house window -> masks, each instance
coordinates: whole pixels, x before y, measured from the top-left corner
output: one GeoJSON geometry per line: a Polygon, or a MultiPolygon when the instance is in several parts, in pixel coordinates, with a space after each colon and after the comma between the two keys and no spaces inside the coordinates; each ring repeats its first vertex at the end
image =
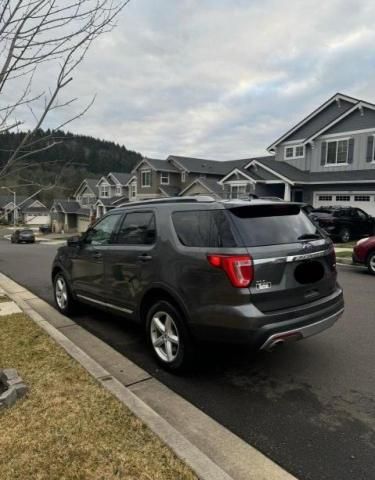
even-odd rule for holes
{"type": "Polygon", "coordinates": [[[243,198],[245,195],[246,197],[246,185],[231,185],[231,197],[232,199],[236,199],[243,198]]]}
{"type": "Polygon", "coordinates": [[[160,183],[163,185],[168,185],[169,183],[169,173],[167,172],[161,172],[160,177],[160,183]]]}
{"type": "Polygon", "coordinates": [[[117,196],[121,196],[122,194],[122,189],[121,185],[117,185],[116,188],[116,194],[117,196]]]}
{"type": "Polygon", "coordinates": [[[341,140],[335,141],[327,142],[326,165],[343,164],[348,163],[348,140],[341,140]]]}
{"type": "Polygon", "coordinates": [[[181,173],[181,182],[184,183],[186,182],[186,172],[184,171],[182,172],[181,173]]]}
{"type": "Polygon", "coordinates": [[[136,186],[136,182],[134,182],[130,184],[130,198],[133,199],[136,197],[137,191],[136,186]]]}
{"type": "Polygon", "coordinates": [[[151,187],[151,170],[145,170],[141,171],[141,186],[144,187],[151,187]]]}
{"type": "Polygon", "coordinates": [[[337,195],[336,197],[336,201],[345,202],[349,202],[351,197],[349,196],[351,195],[337,195]]]}
{"type": "Polygon", "coordinates": [[[100,197],[109,197],[110,195],[110,186],[108,185],[101,185],[100,188],[100,197]]]}
{"type": "Polygon", "coordinates": [[[332,201],[332,195],[319,195],[318,198],[319,201],[332,201]]]}
{"type": "Polygon", "coordinates": [[[365,202],[369,202],[370,200],[370,196],[368,195],[355,195],[354,197],[354,201],[365,202]]]}
{"type": "Polygon", "coordinates": [[[295,146],[291,146],[285,147],[285,159],[292,159],[303,158],[305,154],[304,148],[305,149],[304,145],[297,145],[295,146]]]}

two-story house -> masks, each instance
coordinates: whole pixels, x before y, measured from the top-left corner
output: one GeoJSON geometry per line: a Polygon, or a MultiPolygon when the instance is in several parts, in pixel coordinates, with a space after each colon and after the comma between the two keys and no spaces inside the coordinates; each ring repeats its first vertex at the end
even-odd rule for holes
{"type": "Polygon", "coordinates": [[[82,232],[86,230],[90,223],[103,215],[109,210],[115,208],[119,203],[128,201],[129,197],[129,190],[131,181],[135,179],[132,175],[125,173],[111,172],[107,175],[100,178],[87,178],[83,180],[75,192],[72,199],[58,199],[54,201],[51,210],[51,220],[52,230],[59,233],[63,231],[64,233],[82,232]]]}
{"type": "Polygon", "coordinates": [[[242,166],[235,168],[220,181],[224,185],[239,185],[243,192],[246,186],[251,185],[254,193],[310,203],[315,207],[334,205],[350,205],[359,207],[375,216],[375,153],[374,149],[375,123],[375,105],[361,100],[338,93],[328,100],[270,145],[267,149],[273,156],[245,160],[242,166]]]}
{"type": "Polygon", "coordinates": [[[135,166],[132,173],[136,178],[134,195],[130,196],[129,200],[143,200],[151,198],[166,197],[182,195],[186,195],[209,194],[220,198],[227,196],[225,189],[227,187],[219,182],[227,172],[237,165],[242,165],[244,160],[225,161],[211,160],[170,155],[166,160],[145,158],[135,166]]]}

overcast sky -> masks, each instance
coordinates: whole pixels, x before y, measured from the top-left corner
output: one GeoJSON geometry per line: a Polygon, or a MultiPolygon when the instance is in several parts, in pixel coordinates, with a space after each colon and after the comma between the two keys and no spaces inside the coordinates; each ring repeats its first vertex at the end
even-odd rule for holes
{"type": "Polygon", "coordinates": [[[149,157],[165,158],[169,153],[216,159],[244,158],[265,153],[266,146],[337,91],[375,102],[375,1],[329,0],[324,2],[302,0],[132,0],[119,19],[117,29],[98,41],[75,77],[73,89],[85,99],[91,93],[97,93],[96,103],[83,119],[70,126],[70,130],[116,141],[149,157]]]}

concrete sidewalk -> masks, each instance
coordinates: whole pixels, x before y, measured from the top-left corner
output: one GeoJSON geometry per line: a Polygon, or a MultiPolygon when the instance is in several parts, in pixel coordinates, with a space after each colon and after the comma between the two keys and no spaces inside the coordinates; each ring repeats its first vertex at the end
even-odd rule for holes
{"type": "Polygon", "coordinates": [[[4,275],[0,273],[0,286],[11,299],[75,359],[100,383],[120,400],[152,430],[203,480],[291,480],[295,478],[268,458],[178,395],[119,353],[78,325],[71,319],[62,315],[47,303],[4,275]]]}

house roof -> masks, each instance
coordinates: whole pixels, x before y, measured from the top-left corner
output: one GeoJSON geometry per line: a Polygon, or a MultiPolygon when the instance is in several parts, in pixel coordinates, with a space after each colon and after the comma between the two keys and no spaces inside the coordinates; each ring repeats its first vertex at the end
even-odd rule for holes
{"type": "Polygon", "coordinates": [[[132,172],[136,171],[140,166],[144,163],[148,164],[153,170],[157,171],[178,172],[179,170],[171,163],[167,160],[158,159],[144,158],[133,168],[132,172]]]}
{"type": "Polygon", "coordinates": [[[25,213],[46,213],[49,211],[47,207],[43,206],[39,207],[33,207],[32,206],[28,207],[22,208],[22,212],[25,213]]]}
{"type": "Polygon", "coordinates": [[[105,206],[112,206],[116,204],[117,202],[122,201],[126,201],[128,198],[128,196],[120,196],[122,197],[116,196],[112,196],[114,197],[106,198],[99,198],[95,203],[95,204],[99,203],[99,202],[105,206]]]}
{"type": "Polygon", "coordinates": [[[160,191],[170,197],[173,197],[178,195],[180,191],[180,188],[175,186],[167,185],[160,185],[159,188],[160,191]]]}
{"type": "Polygon", "coordinates": [[[107,176],[111,175],[116,178],[121,185],[126,185],[127,183],[130,179],[132,175],[130,173],[114,172],[109,172],[109,173],[107,176]]]}
{"type": "Polygon", "coordinates": [[[75,191],[73,196],[76,197],[76,196],[81,189],[84,183],[85,183],[92,192],[94,194],[97,196],[99,191],[97,185],[97,184],[100,179],[100,177],[96,177],[98,178],[87,178],[83,179],[81,183],[75,191]]]}
{"type": "Polygon", "coordinates": [[[182,195],[192,187],[198,183],[199,183],[205,188],[206,188],[208,193],[212,193],[221,196],[224,191],[223,186],[219,183],[217,179],[213,178],[201,177],[199,177],[195,179],[182,190],[181,189],[180,195],[182,195]]]}
{"type": "MultiPolygon", "coordinates": [[[[54,202],[54,206],[59,206],[64,213],[78,213],[81,208],[80,203],[74,200],[69,200],[63,199],[61,200],[55,200],[54,202]]],[[[87,210],[89,209],[85,209],[83,210],[87,210]]]]}
{"type": "Polygon", "coordinates": [[[202,174],[215,175],[219,176],[224,175],[229,171],[236,166],[241,166],[246,160],[236,160],[224,161],[204,159],[190,157],[186,157],[174,155],[170,155],[167,160],[176,163],[180,168],[193,173],[198,173],[202,174]]]}
{"type": "Polygon", "coordinates": [[[280,137],[266,149],[269,151],[273,151],[277,145],[286,140],[293,135],[298,136],[298,139],[303,140],[311,136],[315,132],[319,130],[344,114],[360,101],[359,99],[345,95],[341,93],[336,93],[319,107],[280,137]],[[332,107],[336,102],[337,108],[332,107]],[[301,135],[296,135],[298,131],[301,135]]]}

